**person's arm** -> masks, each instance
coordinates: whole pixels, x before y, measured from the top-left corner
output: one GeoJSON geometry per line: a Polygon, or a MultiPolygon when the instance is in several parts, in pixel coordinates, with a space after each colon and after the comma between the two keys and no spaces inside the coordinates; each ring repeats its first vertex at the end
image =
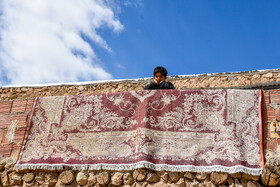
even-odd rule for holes
{"type": "Polygon", "coordinates": [[[174,85],[170,82],[162,82],[160,85],[159,89],[175,89],[174,85]]]}
{"type": "Polygon", "coordinates": [[[145,90],[158,89],[159,86],[154,82],[150,82],[149,84],[144,87],[144,91],[145,90]]]}

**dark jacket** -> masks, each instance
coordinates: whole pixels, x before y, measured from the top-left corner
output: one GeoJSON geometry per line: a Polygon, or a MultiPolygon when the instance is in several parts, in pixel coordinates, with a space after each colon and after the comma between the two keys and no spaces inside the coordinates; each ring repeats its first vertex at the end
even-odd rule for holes
{"type": "Polygon", "coordinates": [[[174,85],[172,83],[168,82],[163,82],[159,84],[159,85],[154,82],[150,82],[149,84],[144,87],[144,90],[157,89],[175,89],[174,85]]]}

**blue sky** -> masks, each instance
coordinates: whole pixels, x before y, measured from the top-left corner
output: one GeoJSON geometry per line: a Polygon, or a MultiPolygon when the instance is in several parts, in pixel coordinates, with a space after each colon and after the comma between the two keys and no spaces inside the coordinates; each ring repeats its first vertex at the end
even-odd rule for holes
{"type": "Polygon", "coordinates": [[[280,50],[280,1],[248,0],[140,0],[102,1],[96,0],[72,1],[60,0],[40,1],[36,5],[30,0],[26,0],[20,4],[16,1],[0,0],[2,16],[0,27],[0,85],[55,83],[115,79],[129,79],[151,77],[154,66],[162,65],[166,67],[170,75],[183,75],[271,69],[279,68],[280,50]],[[65,9],[65,3],[69,4],[65,9]]]}
{"type": "Polygon", "coordinates": [[[120,63],[126,68],[122,70],[114,69],[113,74],[119,78],[133,78],[150,76],[154,66],[159,65],[165,66],[168,70],[170,75],[179,75],[241,71],[279,68],[280,51],[280,1],[218,0],[178,0],[174,1],[168,0],[143,1],[143,6],[133,7],[123,7],[119,18],[125,27],[124,31],[118,36],[106,33],[105,37],[115,52],[113,55],[101,56],[105,63],[112,61],[120,63]]]}

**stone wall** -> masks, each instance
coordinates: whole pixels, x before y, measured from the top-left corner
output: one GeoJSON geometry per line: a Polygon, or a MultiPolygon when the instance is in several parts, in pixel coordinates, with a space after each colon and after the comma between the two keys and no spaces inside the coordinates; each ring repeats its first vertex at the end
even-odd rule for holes
{"type": "MultiPolygon", "coordinates": [[[[1,178],[2,184],[4,187],[9,186],[61,186],[92,186],[96,187],[107,186],[120,186],[127,187],[131,186],[136,187],[209,187],[221,186],[242,187],[259,187],[261,182],[259,176],[252,176],[247,174],[237,173],[232,174],[212,172],[213,173],[200,173],[178,172],[155,171],[143,169],[137,169],[133,171],[76,171],[65,168],[64,170],[58,171],[31,170],[19,171],[15,171],[11,168],[11,164],[6,164],[6,166],[0,164],[1,178]]],[[[270,180],[277,184],[277,179],[273,178],[275,176],[270,176],[270,180]]],[[[265,185],[267,181],[262,181],[265,185]]]]}
{"type": "Polygon", "coordinates": [[[83,185],[92,186],[198,186],[219,186],[223,185],[230,186],[275,186],[279,185],[280,177],[280,136],[276,127],[280,119],[280,90],[277,82],[280,81],[280,70],[268,70],[266,71],[258,71],[231,73],[212,74],[170,77],[170,81],[174,84],[177,89],[198,88],[260,88],[264,88],[263,93],[262,112],[263,110],[263,143],[266,156],[266,164],[263,172],[261,176],[252,176],[239,173],[235,174],[217,173],[191,173],[187,172],[183,173],[145,170],[125,171],[73,171],[66,168],[62,171],[53,171],[33,170],[17,171],[13,169],[13,165],[17,157],[24,134],[29,114],[35,97],[40,96],[68,95],[126,91],[131,90],[141,90],[151,79],[128,80],[91,83],[81,83],[70,85],[36,86],[4,87],[0,89],[0,161],[1,183],[4,186],[64,186],[69,182],[73,186],[83,185]]]}
{"type": "MultiPolygon", "coordinates": [[[[0,101],[9,100],[13,100],[27,98],[31,98],[45,96],[70,95],[88,94],[97,93],[103,93],[118,92],[136,90],[142,90],[145,85],[152,80],[150,77],[149,79],[127,80],[100,82],[87,83],[67,84],[47,86],[30,86],[8,87],[4,87],[0,88],[0,101]]],[[[260,86],[280,81],[280,69],[275,69],[277,70],[255,71],[246,72],[226,73],[208,74],[185,76],[177,76],[169,77],[170,82],[171,82],[175,85],[176,89],[199,88],[231,88],[251,86],[260,86]]]]}

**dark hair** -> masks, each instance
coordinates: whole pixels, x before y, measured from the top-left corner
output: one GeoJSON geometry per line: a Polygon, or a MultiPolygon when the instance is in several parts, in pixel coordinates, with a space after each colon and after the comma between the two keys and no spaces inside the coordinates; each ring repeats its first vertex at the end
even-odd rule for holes
{"type": "Polygon", "coordinates": [[[158,66],[154,68],[153,76],[154,75],[155,76],[159,71],[165,78],[167,75],[167,71],[164,67],[158,66]]]}

